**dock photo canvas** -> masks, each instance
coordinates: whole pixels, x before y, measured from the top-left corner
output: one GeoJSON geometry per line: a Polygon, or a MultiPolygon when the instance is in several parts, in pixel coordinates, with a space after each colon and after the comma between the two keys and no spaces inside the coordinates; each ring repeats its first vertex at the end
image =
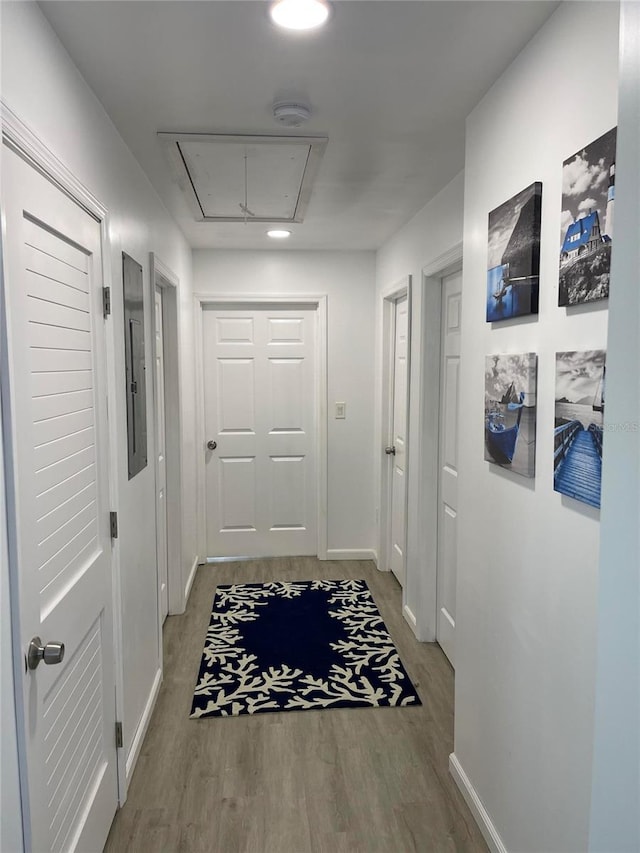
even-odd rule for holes
{"type": "Polygon", "coordinates": [[[486,322],[493,322],[538,313],[542,182],[537,181],[489,213],[488,262],[486,304],[486,322]]]}
{"type": "Polygon", "coordinates": [[[614,230],[615,188],[616,128],[613,128],[564,162],[563,166],[558,303],[561,307],[607,298],[609,294],[611,253],[614,230]]]}
{"type": "Polygon", "coordinates": [[[557,352],[556,358],[555,428],[554,433],[554,490],[595,507],[600,507],[604,406],[605,402],[605,364],[606,354],[604,350],[593,350],[581,352],[557,352]]]}
{"type": "Polygon", "coordinates": [[[485,361],[485,460],[532,479],[535,475],[537,360],[536,353],[489,355],[485,361]]]}

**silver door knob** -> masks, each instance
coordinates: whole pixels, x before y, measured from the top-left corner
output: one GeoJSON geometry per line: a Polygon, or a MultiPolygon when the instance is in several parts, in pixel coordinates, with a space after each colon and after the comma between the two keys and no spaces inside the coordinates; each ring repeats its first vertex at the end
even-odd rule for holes
{"type": "Polygon", "coordinates": [[[63,661],[65,650],[64,643],[56,642],[50,642],[44,645],[39,637],[35,636],[30,642],[27,657],[28,668],[32,670],[36,669],[42,659],[46,665],[58,664],[63,661]]]}
{"type": "Polygon", "coordinates": [[[213,440],[209,440],[207,443],[207,448],[212,451],[216,449],[217,447],[217,442],[213,440]]]}
{"type": "Polygon", "coordinates": [[[395,446],[388,446],[386,447],[385,448],[385,452],[387,455],[391,455],[395,456],[396,454],[396,450],[395,446]]]}

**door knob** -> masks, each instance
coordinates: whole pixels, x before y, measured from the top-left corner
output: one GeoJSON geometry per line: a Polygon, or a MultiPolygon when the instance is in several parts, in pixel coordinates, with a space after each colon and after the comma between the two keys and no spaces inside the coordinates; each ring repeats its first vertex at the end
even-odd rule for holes
{"type": "Polygon", "coordinates": [[[39,637],[35,636],[30,642],[27,657],[28,668],[32,670],[36,669],[42,659],[46,665],[58,664],[63,661],[65,650],[64,643],[56,642],[50,642],[44,645],[39,637]]]}
{"type": "Polygon", "coordinates": [[[207,448],[212,451],[216,449],[217,447],[217,442],[213,440],[209,440],[207,443],[207,448]]]}
{"type": "Polygon", "coordinates": [[[386,447],[385,448],[385,452],[387,455],[391,455],[395,456],[396,454],[396,450],[395,446],[388,446],[386,447]]]}

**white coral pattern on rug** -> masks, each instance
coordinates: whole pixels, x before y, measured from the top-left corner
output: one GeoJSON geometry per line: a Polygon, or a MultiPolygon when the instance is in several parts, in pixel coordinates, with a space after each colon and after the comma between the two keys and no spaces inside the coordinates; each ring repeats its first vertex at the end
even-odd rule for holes
{"type": "Polygon", "coordinates": [[[217,588],[210,627],[207,632],[203,657],[206,666],[196,686],[191,718],[252,714],[259,711],[325,708],[338,704],[344,706],[402,706],[420,703],[364,580],[317,581],[307,582],[273,582],[265,584],[239,584],[217,588]],[[261,609],[275,596],[288,599],[299,597],[308,590],[326,590],[329,615],[342,623],[347,638],[328,644],[344,663],[332,664],[326,678],[318,678],[286,664],[261,670],[255,656],[242,647],[241,623],[259,620],[261,609]],[[207,698],[207,705],[195,707],[197,702],[207,698]],[[380,681],[372,685],[371,676],[380,681]]]}

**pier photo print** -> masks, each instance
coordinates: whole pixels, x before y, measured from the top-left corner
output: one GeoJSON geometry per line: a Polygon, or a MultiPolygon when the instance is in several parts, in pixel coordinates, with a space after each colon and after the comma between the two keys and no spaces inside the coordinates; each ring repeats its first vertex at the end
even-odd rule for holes
{"type": "Polygon", "coordinates": [[[489,213],[487,290],[486,299],[486,322],[493,322],[538,313],[542,182],[536,182],[489,213]]]}
{"type": "Polygon", "coordinates": [[[556,354],[556,384],[554,450],[554,490],[595,507],[600,508],[603,431],[605,392],[605,364],[606,354],[604,349],[580,352],[560,352],[556,354]]]}
{"type": "Polygon", "coordinates": [[[536,353],[488,355],[485,362],[485,460],[501,466],[525,477],[531,478],[535,476],[536,416],[537,358],[536,353]]]}
{"type": "Polygon", "coordinates": [[[560,240],[559,306],[567,306],[607,298],[609,293],[611,251],[614,229],[616,130],[615,127],[564,162],[563,167],[561,228],[560,240]]]}

